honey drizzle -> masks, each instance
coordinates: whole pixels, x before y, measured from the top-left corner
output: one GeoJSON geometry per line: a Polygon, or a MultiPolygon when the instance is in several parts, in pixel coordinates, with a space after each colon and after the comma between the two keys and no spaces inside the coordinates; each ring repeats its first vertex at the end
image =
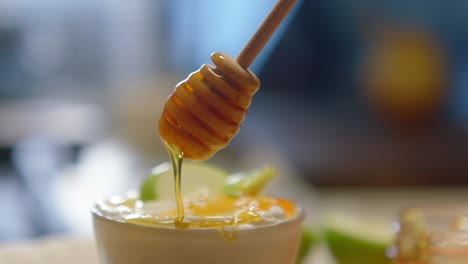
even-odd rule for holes
{"type": "Polygon", "coordinates": [[[185,213],[184,208],[183,199],[181,191],[181,179],[182,165],[184,156],[182,151],[176,146],[168,142],[164,142],[169,153],[173,169],[174,175],[175,196],[176,200],[177,208],[177,216],[173,224],[178,228],[189,228],[188,223],[183,223],[185,213]]]}

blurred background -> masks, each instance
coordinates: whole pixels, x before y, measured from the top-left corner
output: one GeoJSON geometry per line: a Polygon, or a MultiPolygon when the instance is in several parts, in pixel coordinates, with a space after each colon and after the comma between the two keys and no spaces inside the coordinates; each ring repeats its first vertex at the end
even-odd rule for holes
{"type": "MultiPolygon", "coordinates": [[[[229,147],[221,151],[210,162],[234,169],[270,163],[280,166],[288,177],[284,186],[290,194],[304,182],[309,184],[299,198],[317,208],[352,202],[373,201],[374,208],[382,207],[382,199],[395,209],[408,201],[434,199],[436,192],[447,199],[467,199],[462,188],[468,181],[468,1],[414,1],[366,0],[352,1],[320,0],[300,2],[252,66],[262,81],[262,87],[256,96],[242,129],[229,147]],[[457,186],[459,192],[434,190],[441,187],[457,186]],[[388,199],[398,194],[402,200],[388,199]]],[[[28,0],[1,0],[0,5],[0,200],[2,204],[0,223],[0,242],[23,240],[50,234],[70,233],[85,236],[91,233],[89,209],[96,197],[122,193],[137,186],[152,166],[167,161],[168,157],[159,139],[157,123],[165,101],[177,82],[209,61],[210,54],[216,50],[237,55],[276,1],[270,0],[257,1],[237,0],[229,3],[213,0],[107,1],[73,0],[34,1],[28,0]]]]}

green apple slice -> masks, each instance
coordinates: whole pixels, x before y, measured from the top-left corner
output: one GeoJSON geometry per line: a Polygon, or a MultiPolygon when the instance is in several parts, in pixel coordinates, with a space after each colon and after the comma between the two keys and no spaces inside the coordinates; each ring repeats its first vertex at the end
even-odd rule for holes
{"type": "Polygon", "coordinates": [[[297,259],[297,263],[302,263],[302,262],[308,254],[312,248],[316,245],[319,239],[317,238],[319,237],[316,232],[314,232],[311,228],[305,227],[304,226],[302,233],[301,239],[300,246],[297,259]]]}
{"type": "MultiPolygon", "coordinates": [[[[211,191],[219,192],[224,184],[225,180],[229,173],[223,169],[207,163],[199,163],[188,161],[184,161],[182,168],[181,186],[182,194],[184,195],[192,193],[202,188],[206,188],[211,191]]],[[[167,162],[153,168],[150,175],[145,180],[141,186],[140,191],[140,199],[144,201],[152,200],[175,199],[174,177],[171,162],[167,162]]]]}
{"type": "Polygon", "coordinates": [[[244,195],[257,195],[271,179],[275,174],[276,170],[270,166],[264,168],[246,172],[241,172],[233,174],[226,178],[226,181],[224,185],[222,190],[225,195],[236,197],[244,195]]]}
{"type": "Polygon", "coordinates": [[[390,264],[391,262],[386,255],[386,252],[393,242],[394,236],[391,227],[391,222],[382,220],[371,220],[363,217],[353,216],[346,214],[331,214],[327,219],[324,231],[324,237],[329,249],[336,259],[341,264],[390,264]]]}

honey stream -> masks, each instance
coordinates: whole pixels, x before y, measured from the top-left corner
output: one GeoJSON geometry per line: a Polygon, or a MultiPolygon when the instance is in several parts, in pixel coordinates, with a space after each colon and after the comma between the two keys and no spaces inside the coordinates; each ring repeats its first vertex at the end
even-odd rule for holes
{"type": "Polygon", "coordinates": [[[177,216],[174,221],[175,227],[183,229],[189,227],[188,223],[183,222],[185,214],[184,209],[183,199],[181,190],[182,178],[182,168],[183,160],[184,156],[182,151],[176,146],[168,142],[164,142],[169,153],[173,169],[174,175],[174,179],[175,193],[177,208],[177,216]]]}

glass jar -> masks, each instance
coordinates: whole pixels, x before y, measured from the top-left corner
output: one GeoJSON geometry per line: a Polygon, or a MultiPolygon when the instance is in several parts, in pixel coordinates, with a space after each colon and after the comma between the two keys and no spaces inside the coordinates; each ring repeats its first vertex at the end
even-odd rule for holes
{"type": "Polygon", "coordinates": [[[468,264],[468,203],[466,204],[452,204],[428,206],[416,208],[411,208],[401,211],[397,225],[397,237],[392,256],[395,264],[468,264]]]}

